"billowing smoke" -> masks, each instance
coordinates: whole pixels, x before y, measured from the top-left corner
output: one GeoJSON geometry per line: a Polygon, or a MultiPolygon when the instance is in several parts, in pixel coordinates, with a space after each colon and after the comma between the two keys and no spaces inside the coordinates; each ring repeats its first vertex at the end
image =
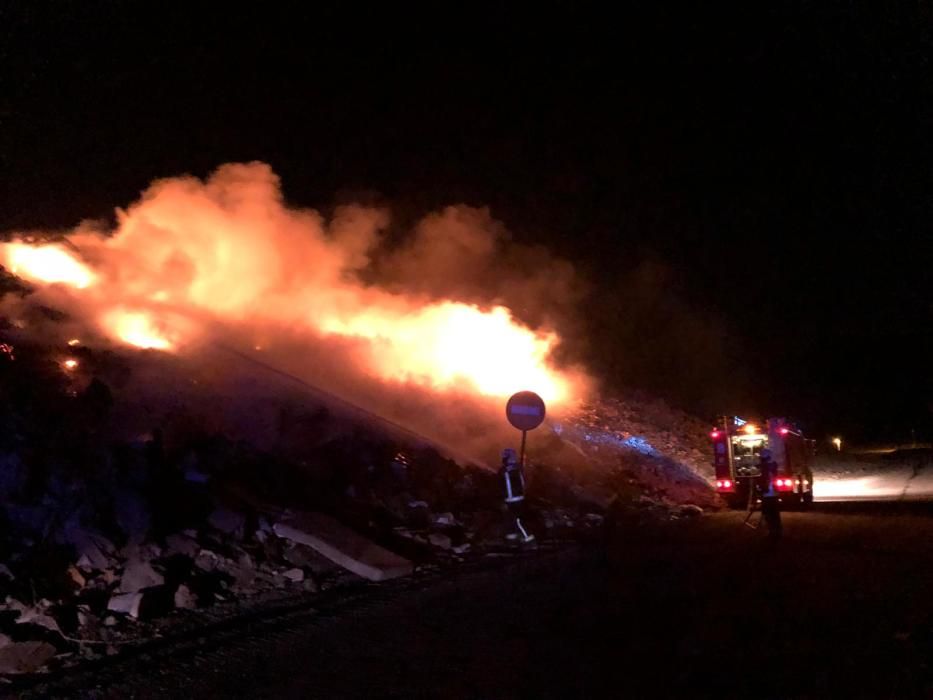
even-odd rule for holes
{"type": "MultiPolygon", "coordinates": [[[[39,303],[64,311],[70,319],[59,332],[79,335],[84,343],[107,342],[180,356],[219,366],[217,375],[242,377],[245,373],[282,371],[464,451],[477,452],[476,439],[501,431],[503,399],[518,390],[537,390],[556,411],[582,397],[589,382],[579,369],[558,365],[559,331],[580,292],[571,267],[540,249],[512,245],[504,228],[485,211],[458,205],[424,217],[404,240],[387,241],[391,211],[355,205],[338,207],[328,219],[313,210],[291,208],[284,202],[278,178],[265,163],[223,165],[205,181],[182,176],[154,182],[134,204],[118,212],[114,231],[86,223],[54,243],[15,235],[0,251],[5,268],[38,286],[26,305],[39,303]]],[[[6,313],[23,314],[8,301],[6,313]]]]}
{"type": "Polygon", "coordinates": [[[545,248],[524,246],[510,242],[509,232],[485,210],[453,205],[440,212],[428,215],[417,224],[411,237],[400,247],[376,261],[381,283],[405,292],[486,304],[503,304],[518,313],[525,322],[546,326],[559,323],[563,329],[574,316],[583,291],[570,263],[553,257],[545,248]]]}

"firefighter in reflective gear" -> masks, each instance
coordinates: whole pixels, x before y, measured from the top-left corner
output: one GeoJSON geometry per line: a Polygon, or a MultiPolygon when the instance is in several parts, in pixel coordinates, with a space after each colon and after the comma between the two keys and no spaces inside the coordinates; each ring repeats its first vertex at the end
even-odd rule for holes
{"type": "MultiPolygon", "coordinates": [[[[519,533],[525,542],[532,542],[535,538],[526,531],[521,521],[522,512],[525,494],[525,486],[523,470],[514,449],[507,448],[502,451],[502,463],[498,474],[503,480],[505,500],[510,514],[514,520],[519,533]]],[[[513,534],[508,537],[514,539],[517,535],[513,534]]]]}
{"type": "Polygon", "coordinates": [[[774,483],[777,476],[777,465],[772,458],[770,450],[766,448],[762,450],[759,460],[760,474],[758,478],[758,486],[761,499],[762,516],[769,528],[768,538],[775,540],[781,536],[782,528],[780,509],[780,504],[777,491],[774,483]]]}

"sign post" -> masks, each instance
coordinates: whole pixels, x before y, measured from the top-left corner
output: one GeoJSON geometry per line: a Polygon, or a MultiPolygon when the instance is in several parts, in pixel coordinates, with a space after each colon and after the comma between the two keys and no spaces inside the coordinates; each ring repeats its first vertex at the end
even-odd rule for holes
{"type": "MultiPolygon", "coordinates": [[[[503,462],[501,473],[505,480],[506,502],[525,543],[534,541],[534,535],[529,534],[521,522],[523,501],[525,497],[524,488],[524,475],[526,440],[527,432],[536,428],[543,422],[546,412],[544,401],[534,392],[525,391],[514,394],[508,401],[506,407],[506,416],[511,425],[522,432],[522,436],[520,458],[516,465],[514,449],[508,448],[503,451],[503,462]]],[[[513,534],[506,538],[517,536],[513,534]]]]}
{"type": "Polygon", "coordinates": [[[543,421],[546,415],[546,408],[543,399],[535,393],[530,391],[523,391],[515,394],[508,400],[506,407],[506,416],[511,425],[522,432],[522,437],[519,463],[524,469],[527,431],[537,428],[543,421]]]}

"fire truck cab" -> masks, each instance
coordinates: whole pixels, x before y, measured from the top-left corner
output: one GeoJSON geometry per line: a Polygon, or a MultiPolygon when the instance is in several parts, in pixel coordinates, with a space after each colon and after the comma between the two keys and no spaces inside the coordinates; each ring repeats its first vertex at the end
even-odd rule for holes
{"type": "Polygon", "coordinates": [[[763,449],[770,449],[771,459],[778,465],[774,486],[784,506],[805,508],[813,502],[813,477],[810,463],[815,447],[815,441],[806,439],[795,425],[783,418],[770,418],[762,424],[736,417],[720,416],[710,435],[712,441],[716,491],[735,509],[747,506],[755,482],[760,476],[759,461],[763,449]]]}

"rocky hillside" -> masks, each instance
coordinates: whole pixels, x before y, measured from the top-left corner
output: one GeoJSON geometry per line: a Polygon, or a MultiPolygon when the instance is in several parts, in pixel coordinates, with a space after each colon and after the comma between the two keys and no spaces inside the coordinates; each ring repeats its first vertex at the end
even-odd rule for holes
{"type": "MultiPolygon", "coordinates": [[[[25,673],[47,666],[65,666],[104,656],[213,617],[297,597],[306,597],[359,580],[374,580],[490,555],[522,543],[504,506],[501,481],[494,470],[460,466],[429,446],[415,446],[339,417],[324,406],[297,405],[292,395],[276,410],[264,406],[261,416],[278,439],[262,446],[221,430],[192,411],[187,396],[175,393],[169,410],[160,413],[125,389],[126,375],[139,370],[127,359],[84,348],[48,348],[0,339],[0,425],[0,673],[25,673]],[[127,427],[130,414],[152,428],[132,438],[127,427]],[[63,365],[62,356],[77,357],[82,370],[63,365]]],[[[718,503],[703,478],[705,425],[658,402],[612,399],[588,405],[560,423],[552,423],[531,434],[525,526],[540,541],[565,541],[600,533],[605,513],[627,507],[651,517],[691,517],[718,503]]]]}

